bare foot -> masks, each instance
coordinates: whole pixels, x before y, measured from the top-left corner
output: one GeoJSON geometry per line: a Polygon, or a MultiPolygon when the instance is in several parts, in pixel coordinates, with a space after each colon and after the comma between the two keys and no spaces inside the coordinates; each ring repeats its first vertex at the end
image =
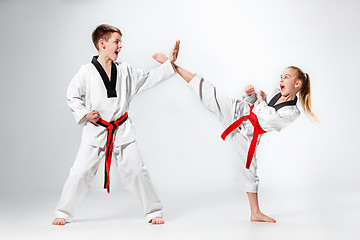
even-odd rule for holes
{"type": "Polygon", "coordinates": [[[156,224],[164,224],[165,223],[162,217],[154,217],[153,219],[148,222],[155,225],[156,224]]]}
{"type": "Polygon", "coordinates": [[[54,225],[65,225],[65,219],[63,218],[55,218],[52,223],[54,225]]]}
{"type": "Polygon", "coordinates": [[[165,54],[161,53],[157,53],[153,55],[153,58],[157,61],[162,64],[163,63],[168,60],[168,59],[165,54]]]}
{"type": "Polygon", "coordinates": [[[250,220],[253,222],[266,222],[275,223],[276,221],[276,220],[265,215],[260,212],[261,213],[253,214],[251,215],[250,220]]]}

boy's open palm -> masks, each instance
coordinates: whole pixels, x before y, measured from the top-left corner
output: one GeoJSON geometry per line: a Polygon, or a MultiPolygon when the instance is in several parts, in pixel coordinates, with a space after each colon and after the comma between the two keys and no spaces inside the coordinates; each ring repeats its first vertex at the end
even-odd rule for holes
{"type": "MultiPolygon", "coordinates": [[[[170,54],[169,62],[174,63],[176,60],[178,56],[179,51],[179,47],[180,41],[176,41],[170,54]]],[[[161,53],[157,53],[153,55],[153,58],[158,62],[162,64],[168,60],[167,56],[165,54],[161,53]]]]}
{"type": "Polygon", "coordinates": [[[174,63],[176,60],[178,56],[179,51],[179,47],[180,41],[178,41],[180,40],[176,41],[172,50],[170,54],[170,58],[169,59],[171,63],[174,63]]]}

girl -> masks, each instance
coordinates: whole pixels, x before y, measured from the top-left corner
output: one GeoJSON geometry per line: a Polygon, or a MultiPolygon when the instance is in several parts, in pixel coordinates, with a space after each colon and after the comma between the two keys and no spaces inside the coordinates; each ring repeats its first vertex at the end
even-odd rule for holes
{"type": "MultiPolygon", "coordinates": [[[[285,69],[281,76],[279,88],[267,95],[262,91],[255,92],[254,88],[251,84],[245,88],[246,95],[239,99],[233,99],[218,92],[216,88],[210,83],[206,81],[200,76],[192,73],[174,64],[177,73],[182,77],[199,96],[206,108],[215,114],[218,118],[227,128],[221,136],[224,140],[228,134],[235,149],[236,155],[240,162],[240,188],[247,192],[251,211],[250,221],[262,221],[275,223],[276,220],[265,215],[260,211],[258,201],[258,185],[259,179],[257,175],[257,160],[255,154],[255,148],[259,141],[262,134],[274,130],[279,131],[288,125],[300,115],[300,112],[296,105],[297,101],[297,93],[299,93],[300,101],[305,113],[315,120],[318,120],[311,109],[310,86],[310,81],[309,76],[297,67],[291,66],[285,69]]],[[[161,63],[165,62],[167,58],[164,54],[159,53],[152,56],[155,60],[161,63]]]]}

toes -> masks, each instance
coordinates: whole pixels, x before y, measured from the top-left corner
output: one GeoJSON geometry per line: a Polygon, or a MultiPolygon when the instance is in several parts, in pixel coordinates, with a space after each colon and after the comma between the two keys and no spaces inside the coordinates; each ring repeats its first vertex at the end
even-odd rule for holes
{"type": "Polygon", "coordinates": [[[250,220],[253,222],[264,222],[275,223],[276,221],[276,220],[265,215],[261,215],[259,216],[251,216],[250,220]]]}
{"type": "Polygon", "coordinates": [[[150,222],[150,223],[155,225],[164,224],[164,220],[161,218],[153,218],[150,222]]]}
{"type": "Polygon", "coordinates": [[[265,221],[268,222],[275,223],[277,221],[275,219],[268,217],[269,218],[265,221]]]}
{"type": "Polygon", "coordinates": [[[65,219],[61,219],[57,218],[53,220],[52,225],[65,225],[65,219]]]}

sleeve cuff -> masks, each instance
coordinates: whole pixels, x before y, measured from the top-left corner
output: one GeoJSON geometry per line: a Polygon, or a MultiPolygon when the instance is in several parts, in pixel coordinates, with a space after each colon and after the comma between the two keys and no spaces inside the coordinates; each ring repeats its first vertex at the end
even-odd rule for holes
{"type": "Polygon", "coordinates": [[[253,109],[252,112],[257,115],[262,108],[267,106],[269,105],[265,102],[267,101],[263,101],[263,102],[256,104],[255,104],[253,109]]]}
{"type": "Polygon", "coordinates": [[[255,103],[257,99],[256,94],[257,93],[252,93],[250,96],[246,95],[244,97],[244,101],[245,101],[251,104],[255,103]]]}
{"type": "Polygon", "coordinates": [[[201,79],[203,79],[203,77],[199,75],[195,74],[194,78],[189,82],[189,86],[192,88],[197,87],[195,86],[199,86],[201,79]]]}
{"type": "Polygon", "coordinates": [[[171,76],[177,73],[175,68],[171,62],[169,60],[169,59],[163,63],[162,66],[164,66],[166,69],[169,75],[171,76]]]}
{"type": "Polygon", "coordinates": [[[76,114],[76,121],[79,125],[82,124],[88,120],[85,118],[85,117],[88,112],[89,114],[89,111],[87,110],[82,110],[82,111],[76,114]]]}

